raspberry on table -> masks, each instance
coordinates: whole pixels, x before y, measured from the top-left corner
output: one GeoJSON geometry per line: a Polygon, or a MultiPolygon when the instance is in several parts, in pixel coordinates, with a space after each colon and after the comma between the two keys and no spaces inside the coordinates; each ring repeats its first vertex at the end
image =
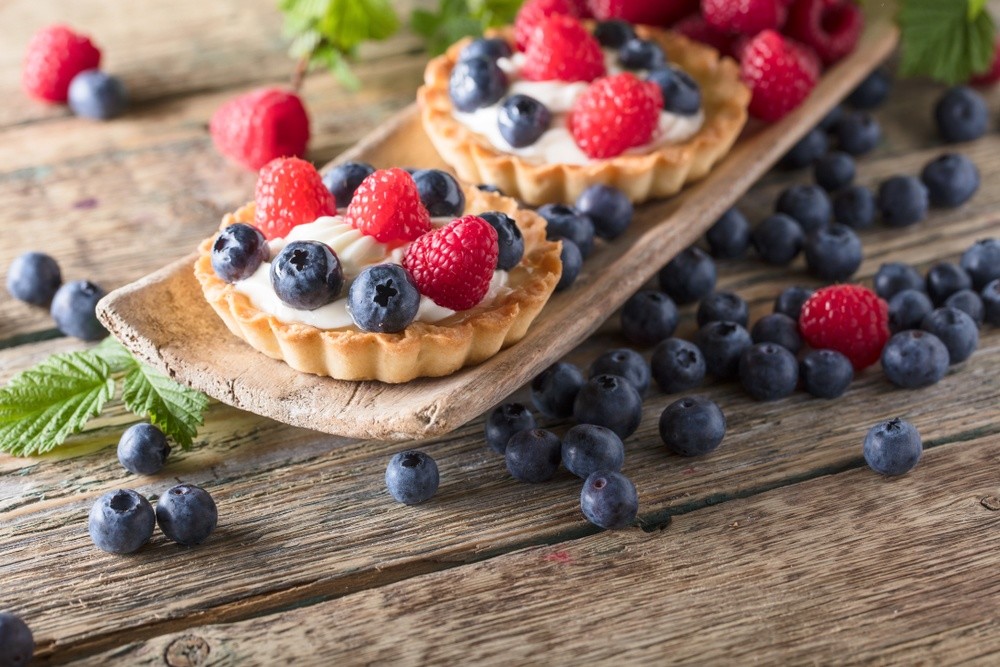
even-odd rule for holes
{"type": "Polygon", "coordinates": [[[864,27],[864,17],[860,7],[851,0],[798,0],[791,4],[785,31],[791,37],[811,47],[825,65],[831,65],[849,54],[855,49],[864,27]]]}
{"type": "Polygon", "coordinates": [[[538,25],[525,49],[525,58],[521,73],[522,78],[531,81],[543,81],[556,80],[569,82],[580,81],[592,81],[606,74],[604,54],[599,43],[576,18],[564,15],[554,15],[544,20],[538,25]]]}
{"type": "Polygon", "coordinates": [[[255,189],[255,224],[264,234],[267,239],[282,238],[296,225],[314,222],[319,217],[336,215],[336,202],[323,183],[320,175],[312,164],[298,157],[272,159],[259,173],[255,189]]]}
{"type": "Polygon", "coordinates": [[[251,170],[259,170],[273,160],[286,157],[303,157],[310,137],[310,122],[308,114],[300,98],[293,92],[277,88],[261,88],[239,96],[223,104],[212,116],[209,127],[213,142],[220,153],[251,170]]]}
{"type": "MultiPolygon", "coordinates": [[[[766,122],[776,122],[798,107],[809,96],[819,79],[819,64],[815,55],[808,48],[787,39],[773,30],[764,30],[748,42],[742,51],[741,66],[741,77],[753,92],[749,108],[751,115],[766,122]]],[[[730,0],[718,0],[727,4],[730,0]]]]}
{"type": "Polygon", "coordinates": [[[84,71],[98,68],[101,60],[101,52],[88,37],[75,32],[69,27],[62,25],[53,25],[38,31],[29,42],[23,63],[21,80],[23,88],[30,96],[41,101],[53,103],[63,103],[67,101],[70,84],[75,76],[84,71]]]}
{"type": "Polygon", "coordinates": [[[887,304],[872,291],[860,285],[843,284],[818,289],[803,305],[799,321],[800,330],[806,342],[815,349],[832,349],[842,353],[850,359],[855,369],[859,371],[877,362],[889,336],[887,304]]]}
{"type": "Polygon", "coordinates": [[[626,72],[595,80],[576,100],[569,119],[570,130],[577,144],[590,158],[608,158],[617,156],[629,149],[648,143],[653,137],[658,126],[660,112],[663,107],[662,93],[655,83],[644,81],[630,73],[626,72]]]}
{"type": "Polygon", "coordinates": [[[357,229],[383,243],[390,243],[414,240],[431,230],[430,215],[423,203],[413,177],[403,169],[392,168],[383,170],[377,170],[363,180],[356,190],[345,215],[347,222],[357,229]]]}

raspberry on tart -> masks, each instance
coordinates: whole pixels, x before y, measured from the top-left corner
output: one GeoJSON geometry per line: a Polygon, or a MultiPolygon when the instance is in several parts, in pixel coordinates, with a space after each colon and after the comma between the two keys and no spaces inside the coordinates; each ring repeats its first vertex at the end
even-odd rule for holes
{"type": "Polygon", "coordinates": [[[557,15],[564,15],[576,17],[580,16],[579,9],[573,0],[527,0],[521,7],[516,16],[514,24],[514,41],[517,49],[522,51],[526,49],[536,28],[548,18],[557,15]]]}
{"type": "Polygon", "coordinates": [[[437,304],[456,311],[469,309],[480,303],[488,291],[496,269],[499,249],[496,230],[482,218],[470,215],[455,220],[443,227],[423,235],[410,244],[403,259],[403,266],[410,272],[420,293],[429,297],[437,304]]]}
{"type": "Polygon", "coordinates": [[[299,158],[277,158],[264,166],[259,173],[255,191],[255,223],[268,239],[283,237],[295,226],[312,221],[322,216],[336,214],[336,202],[322,182],[321,177],[312,164],[299,158]]]}
{"type": "Polygon", "coordinates": [[[377,170],[366,178],[356,190],[349,204],[346,215],[348,223],[365,234],[385,243],[414,240],[431,229],[429,213],[421,202],[417,187],[411,175],[402,169],[394,168],[385,170],[377,170]]]}
{"type": "Polygon", "coordinates": [[[820,65],[814,53],[806,47],[791,40],[772,30],[765,30],[748,42],[741,52],[741,76],[753,92],[749,108],[751,115],[768,122],[776,122],[787,115],[801,104],[817,84],[820,73],[820,65]]]}
{"type": "Polygon", "coordinates": [[[656,130],[663,101],[660,89],[656,84],[642,80],[627,72],[596,80],[577,100],[570,115],[570,130],[576,142],[585,153],[592,158],[606,158],[620,155],[628,149],[648,143],[656,130]]]}
{"type": "Polygon", "coordinates": [[[520,74],[529,81],[591,81],[605,74],[604,55],[598,42],[577,19],[563,15],[556,15],[542,21],[535,29],[525,49],[525,62],[520,74]]]}

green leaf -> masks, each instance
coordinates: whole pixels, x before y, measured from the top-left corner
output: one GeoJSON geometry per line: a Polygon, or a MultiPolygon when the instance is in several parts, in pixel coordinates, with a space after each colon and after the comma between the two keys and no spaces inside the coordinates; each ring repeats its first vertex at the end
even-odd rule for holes
{"type": "Polygon", "coordinates": [[[138,363],[128,350],[114,337],[108,336],[98,345],[90,349],[87,353],[101,359],[109,366],[111,373],[116,374],[128,371],[135,367],[138,363]]]}
{"type": "Polygon", "coordinates": [[[966,82],[974,73],[985,71],[991,64],[994,51],[995,25],[982,0],[905,0],[899,14],[902,37],[901,73],[905,75],[925,75],[950,84],[966,82]]]}
{"type": "Polygon", "coordinates": [[[139,363],[127,373],[124,379],[122,399],[126,407],[135,414],[148,417],[151,423],[157,426],[170,438],[187,450],[191,447],[199,425],[203,424],[203,415],[208,403],[207,397],[199,392],[180,385],[146,365],[139,363]]]}

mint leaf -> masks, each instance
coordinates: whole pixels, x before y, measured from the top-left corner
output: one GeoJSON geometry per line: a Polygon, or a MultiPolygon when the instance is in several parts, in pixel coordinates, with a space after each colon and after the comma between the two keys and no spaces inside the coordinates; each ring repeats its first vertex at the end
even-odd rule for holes
{"type": "Polygon", "coordinates": [[[453,43],[466,36],[480,36],[486,28],[512,22],[521,3],[520,0],[439,0],[438,10],[434,12],[423,9],[415,9],[411,15],[411,27],[427,41],[428,50],[433,56],[442,53],[453,43]]]}
{"type": "Polygon", "coordinates": [[[109,366],[111,373],[116,374],[128,371],[135,367],[138,363],[128,350],[115,338],[108,336],[102,342],[85,353],[101,359],[109,366]]]}
{"type": "Polygon", "coordinates": [[[126,407],[135,414],[148,417],[151,423],[159,427],[167,436],[187,450],[191,447],[199,425],[203,424],[203,415],[208,403],[207,397],[199,392],[180,385],[146,365],[138,363],[125,375],[122,393],[122,399],[126,407]]]}
{"type": "Polygon", "coordinates": [[[976,73],[984,71],[991,65],[994,51],[995,25],[983,2],[979,0],[904,0],[899,15],[902,39],[901,73],[905,75],[925,75],[950,84],[963,83],[976,73]]]}

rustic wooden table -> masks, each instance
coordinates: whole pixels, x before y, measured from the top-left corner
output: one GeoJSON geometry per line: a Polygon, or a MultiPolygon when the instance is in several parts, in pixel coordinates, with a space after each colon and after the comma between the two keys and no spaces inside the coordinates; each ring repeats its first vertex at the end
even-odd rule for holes
{"type": "MultiPolygon", "coordinates": [[[[433,502],[415,509],[392,503],[382,484],[385,463],[400,445],[340,439],[289,427],[213,403],[193,451],[178,453],[160,476],[139,479],[123,472],[110,449],[130,416],[117,409],[61,455],[30,460],[0,456],[0,608],[20,613],[35,630],[39,663],[171,665],[422,663],[761,662],[992,663],[1000,652],[1000,477],[1000,331],[985,328],[979,351],[930,390],[894,389],[876,368],[864,373],[841,400],[819,401],[800,393],[776,403],[755,403],[732,385],[715,383],[704,389],[725,409],[731,429],[719,452],[699,460],[668,455],[656,432],[657,415],[673,398],[651,391],[640,430],[628,440],[626,470],[640,490],[641,528],[600,534],[579,515],[579,482],[565,472],[545,486],[517,484],[483,443],[481,419],[440,440],[415,443],[439,460],[443,485],[433,502]],[[220,529],[202,548],[182,549],[158,534],[139,554],[121,558],[95,550],[86,532],[86,514],[97,495],[123,485],[155,497],[178,479],[206,486],[220,504],[220,529]],[[898,414],[918,425],[928,450],[917,469],[899,480],[878,477],[861,460],[861,442],[870,424],[898,414]]],[[[213,151],[205,123],[222,101],[254,85],[283,81],[290,69],[273,0],[199,2],[10,0],[0,3],[0,24],[9,28],[0,48],[0,204],[5,211],[0,266],[30,248],[53,253],[68,275],[116,288],[187,252],[252,191],[254,176],[229,165],[213,151]],[[28,101],[19,91],[19,62],[30,33],[59,19],[93,34],[104,48],[107,69],[123,77],[135,99],[131,112],[115,122],[94,124],[28,101]]],[[[359,93],[344,92],[328,75],[312,76],[305,89],[315,131],[309,158],[323,164],[412,99],[425,61],[416,39],[404,35],[364,52],[359,93]]],[[[883,261],[903,260],[923,268],[954,259],[975,239],[1000,235],[1000,138],[960,146],[983,170],[983,188],[970,204],[907,229],[862,232],[866,258],[857,277],[866,283],[883,261]]],[[[870,185],[895,172],[915,173],[941,151],[929,110],[939,86],[904,81],[878,115],[887,135],[882,147],[860,162],[860,181],[870,185]]],[[[0,380],[52,353],[82,347],[54,331],[48,316],[2,296],[0,300],[0,380]]],[[[798,262],[788,271],[749,261],[721,262],[721,287],[739,291],[759,317],[787,284],[816,285],[798,262]]],[[[806,174],[773,174],[746,196],[743,208],[756,220],[769,211],[778,190],[806,174]]],[[[570,357],[582,364],[622,342],[614,318],[570,357]]],[[[680,334],[694,331],[688,310],[680,334]]]]}

